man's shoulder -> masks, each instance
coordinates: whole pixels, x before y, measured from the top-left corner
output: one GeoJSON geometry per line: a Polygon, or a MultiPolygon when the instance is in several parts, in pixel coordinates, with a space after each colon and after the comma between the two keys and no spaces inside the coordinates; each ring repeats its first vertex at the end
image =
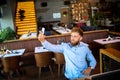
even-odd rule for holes
{"type": "Polygon", "coordinates": [[[80,46],[84,46],[88,47],[90,45],[86,44],[88,43],[80,42],[80,46]]]}

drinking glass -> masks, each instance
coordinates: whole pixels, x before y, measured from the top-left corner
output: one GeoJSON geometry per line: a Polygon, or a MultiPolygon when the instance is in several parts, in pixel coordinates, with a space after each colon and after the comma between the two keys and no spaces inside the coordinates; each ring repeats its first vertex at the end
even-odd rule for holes
{"type": "Polygon", "coordinates": [[[1,49],[2,54],[4,54],[4,48],[2,46],[1,49]]]}

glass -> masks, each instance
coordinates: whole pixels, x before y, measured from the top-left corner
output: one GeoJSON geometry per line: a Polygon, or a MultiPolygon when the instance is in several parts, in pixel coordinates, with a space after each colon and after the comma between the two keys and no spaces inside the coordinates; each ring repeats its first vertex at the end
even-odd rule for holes
{"type": "Polygon", "coordinates": [[[2,54],[4,54],[4,48],[2,46],[1,49],[2,54]]]}
{"type": "Polygon", "coordinates": [[[65,31],[67,31],[67,23],[65,26],[65,31]]]}
{"type": "Polygon", "coordinates": [[[7,48],[4,44],[3,48],[1,45],[1,49],[0,49],[2,54],[4,54],[6,52],[7,48]]]}

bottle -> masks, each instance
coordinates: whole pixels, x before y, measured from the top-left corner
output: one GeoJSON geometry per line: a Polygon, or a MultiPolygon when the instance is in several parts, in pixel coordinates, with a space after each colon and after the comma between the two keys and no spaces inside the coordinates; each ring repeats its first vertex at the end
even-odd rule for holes
{"type": "Polygon", "coordinates": [[[67,31],[67,23],[65,26],[65,31],[67,31]]]}
{"type": "Polygon", "coordinates": [[[7,49],[5,45],[4,47],[4,51],[5,53],[7,49]]]}

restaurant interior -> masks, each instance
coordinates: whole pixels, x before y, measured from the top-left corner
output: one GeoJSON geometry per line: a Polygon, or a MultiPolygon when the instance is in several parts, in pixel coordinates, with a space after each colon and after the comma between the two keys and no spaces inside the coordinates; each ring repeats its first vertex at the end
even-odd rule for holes
{"type": "Polygon", "coordinates": [[[0,0],[0,80],[66,80],[64,74],[65,61],[64,56],[63,54],[56,52],[52,52],[48,50],[43,48],[42,44],[39,42],[37,37],[40,31],[44,31],[45,36],[46,40],[54,44],[58,44],[71,42],[70,41],[70,35],[72,28],[77,27],[83,30],[83,37],[82,41],[88,44],[91,51],[97,62],[95,69],[93,69],[89,77],[89,80],[119,80],[120,78],[119,73],[120,75],[120,0],[0,0]]]}

